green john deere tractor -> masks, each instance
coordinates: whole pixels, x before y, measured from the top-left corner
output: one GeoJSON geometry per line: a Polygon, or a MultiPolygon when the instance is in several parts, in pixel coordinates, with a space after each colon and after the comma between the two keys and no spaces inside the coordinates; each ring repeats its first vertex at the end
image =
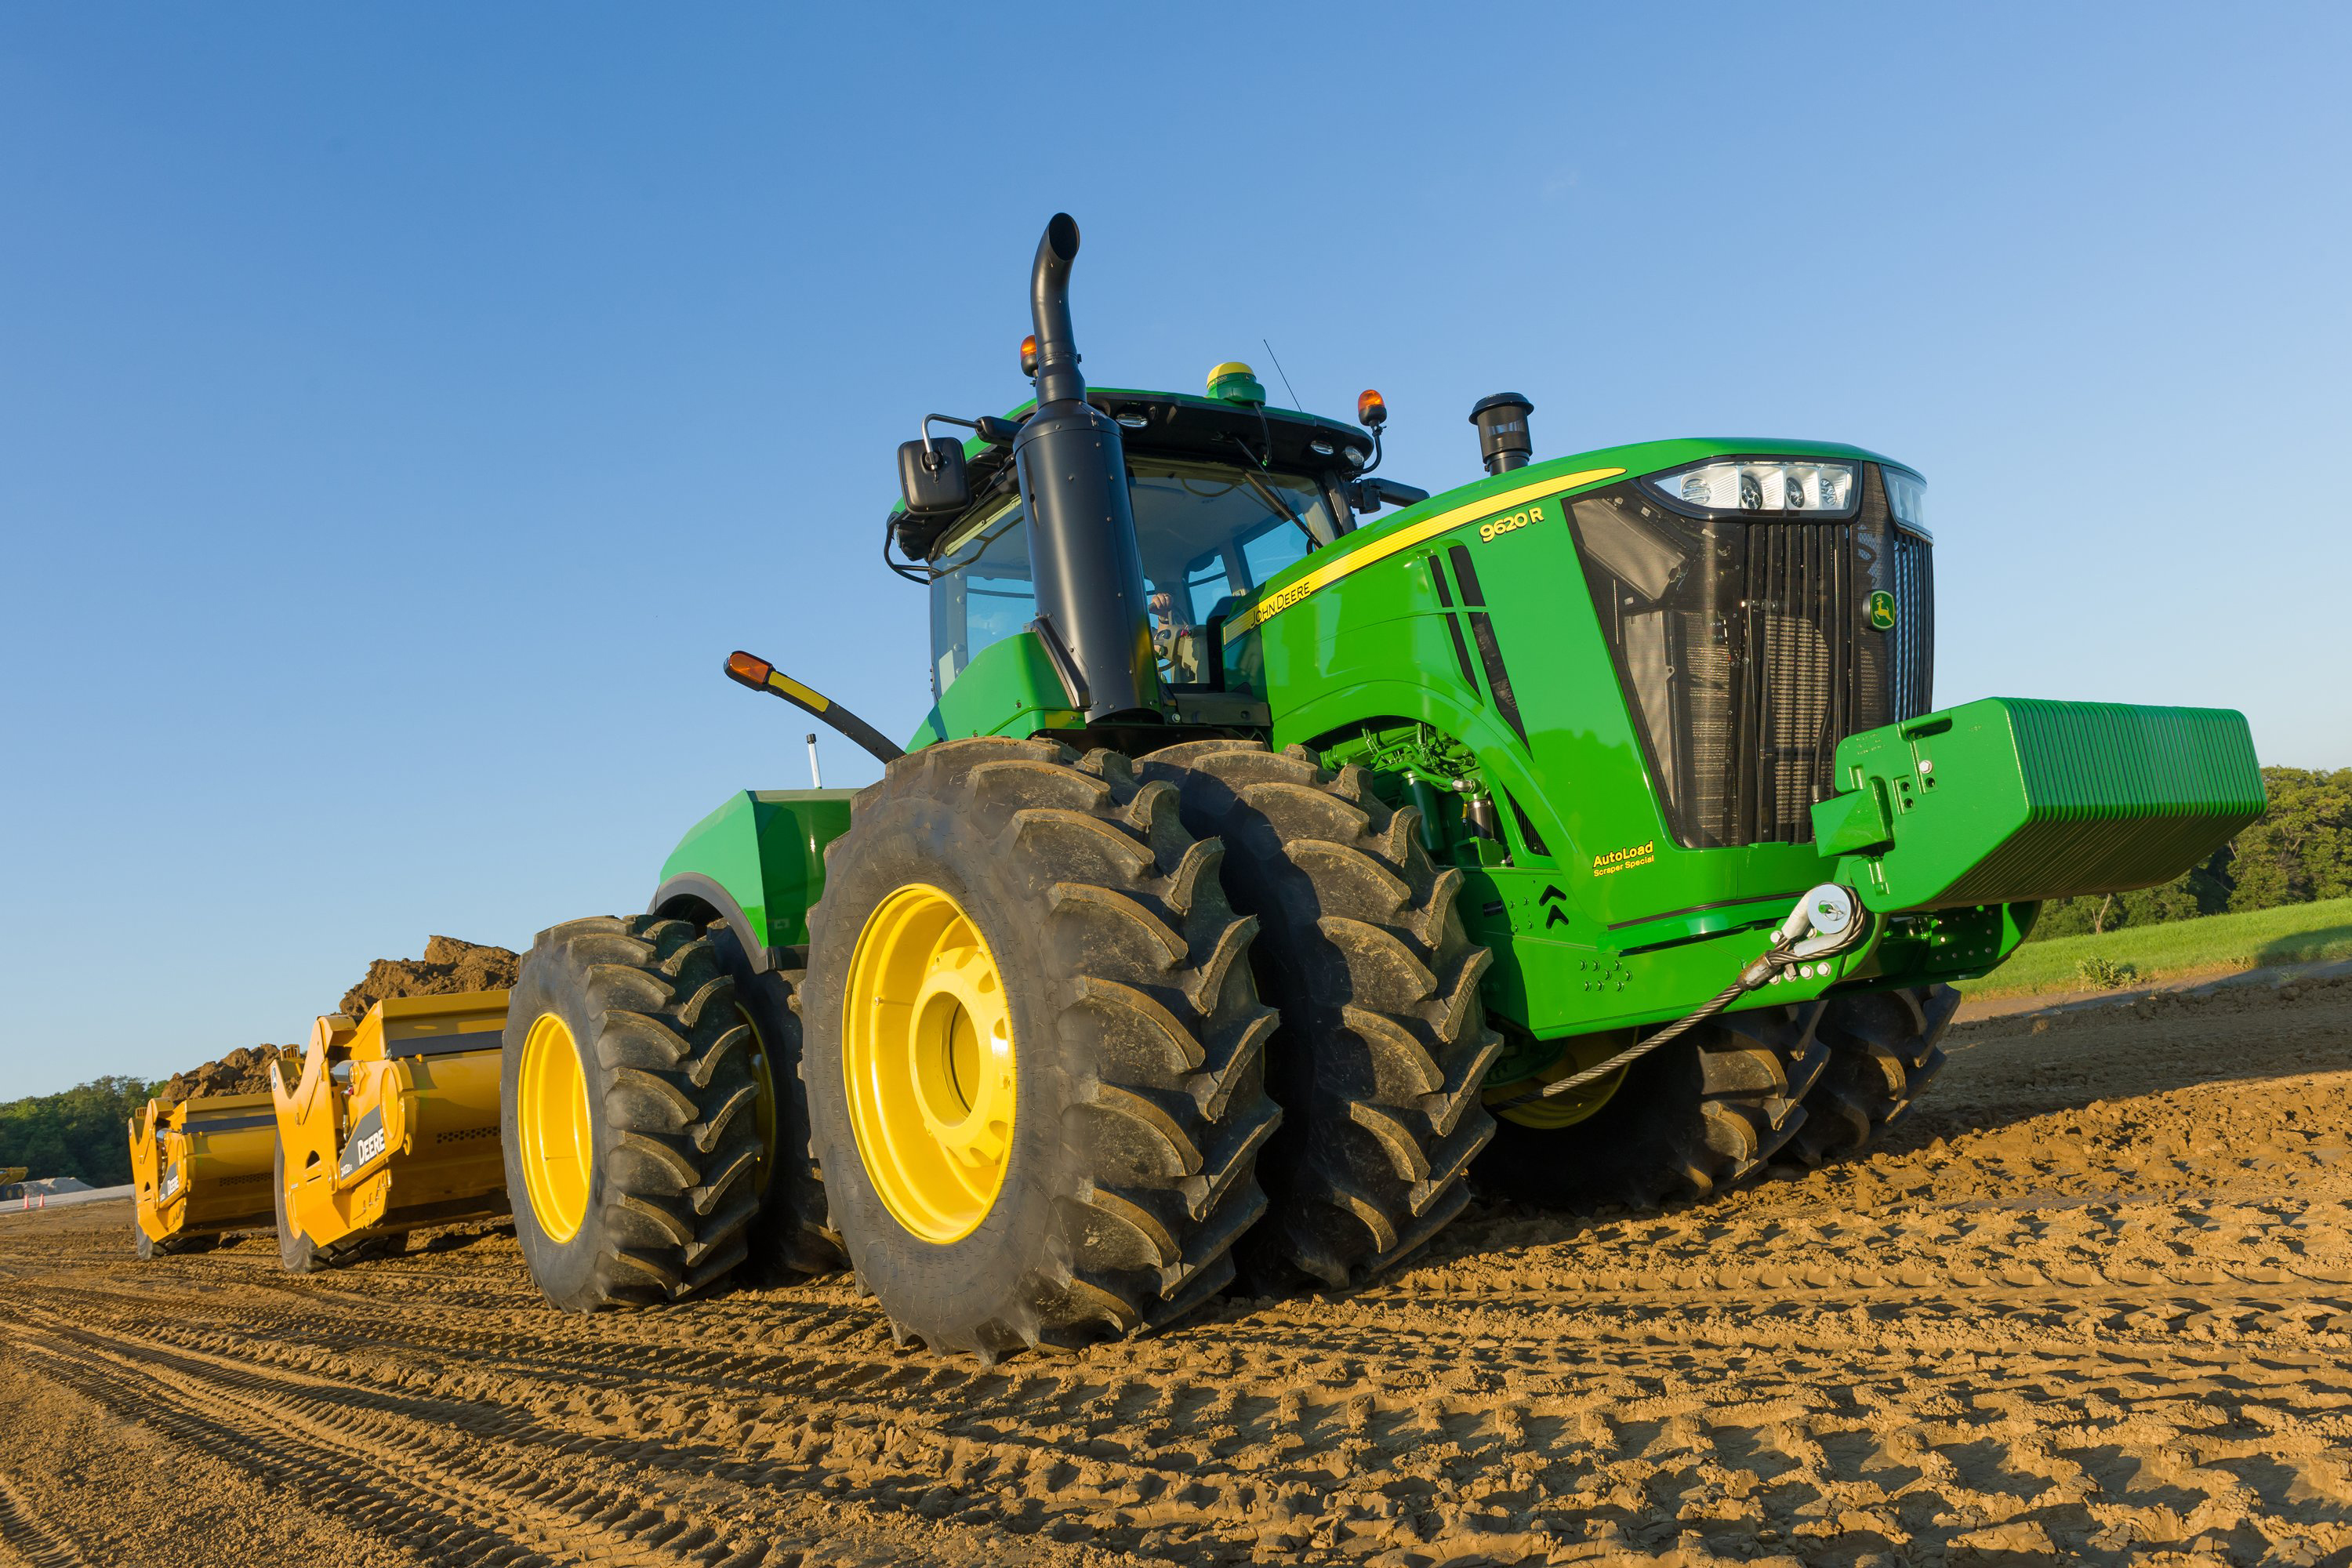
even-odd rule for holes
{"type": "Polygon", "coordinates": [[[1245,365],[1220,365],[1202,397],[1086,386],[1066,305],[1076,226],[1056,216],[1036,251],[1024,363],[1035,396],[1002,417],[931,418],[904,448],[887,543],[929,595],[936,704],[904,752],[790,675],[739,652],[728,673],[819,716],[887,763],[872,788],[741,793],[688,833],[644,916],[580,920],[543,932],[523,967],[506,1036],[506,1150],[525,1254],[549,1299],[574,1310],[678,1296],[751,1261],[773,1276],[852,1265],[903,1335],[985,1356],[1163,1324],[1228,1285],[1349,1287],[1405,1258],[1462,1210],[1471,1183],[1534,1204],[1659,1203],[1853,1151],[1900,1120],[1937,1068],[1956,980],[1990,970],[2025,937],[2042,900],[2157,884],[2209,854],[2263,805],[2246,723],[2233,711],[1999,700],[1932,707],[1932,553],[1917,474],[1859,447],[1815,442],[1675,439],[1532,462],[1526,399],[1503,394],[1473,409],[1486,476],[1433,497],[1377,475],[1385,408],[1367,392],[1354,425],[1273,407],[1245,365]]]}

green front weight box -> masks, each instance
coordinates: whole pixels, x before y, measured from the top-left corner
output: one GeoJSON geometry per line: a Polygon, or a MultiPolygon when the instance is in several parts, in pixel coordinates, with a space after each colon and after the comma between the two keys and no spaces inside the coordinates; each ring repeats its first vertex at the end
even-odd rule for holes
{"type": "Polygon", "coordinates": [[[1836,748],[1835,778],[1842,791],[1811,807],[1817,847],[1838,858],[1836,874],[1880,912],[1960,908],[2116,892],[2163,883],[2211,854],[2265,809],[2263,788],[2247,722],[2234,710],[1990,698],[1851,736],[1836,748]]]}

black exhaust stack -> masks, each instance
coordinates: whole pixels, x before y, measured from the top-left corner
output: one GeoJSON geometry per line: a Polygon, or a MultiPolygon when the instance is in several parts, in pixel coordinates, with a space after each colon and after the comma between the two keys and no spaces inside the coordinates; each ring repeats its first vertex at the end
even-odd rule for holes
{"type": "Polygon", "coordinates": [[[1038,610],[1075,663],[1089,723],[1145,712],[1157,719],[1160,693],[1118,426],[1087,402],[1066,296],[1069,271],[1079,247],[1078,226],[1066,214],[1057,214],[1044,231],[1033,268],[1032,309],[1036,344],[1036,409],[1014,438],[1014,457],[1026,511],[1038,610]]]}

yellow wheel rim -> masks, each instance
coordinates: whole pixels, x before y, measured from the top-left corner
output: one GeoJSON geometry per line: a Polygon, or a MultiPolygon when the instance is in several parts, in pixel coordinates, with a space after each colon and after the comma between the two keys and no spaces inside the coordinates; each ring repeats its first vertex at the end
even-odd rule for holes
{"type": "MultiPolygon", "coordinates": [[[[1502,1119],[1537,1130],[1559,1130],[1580,1122],[1605,1106],[1622,1085],[1628,1069],[1620,1069],[1576,1090],[1496,1112],[1502,1119]]],[[[1541,1070],[1512,1083],[1489,1086],[1482,1091],[1482,1100],[1491,1105],[1594,1066],[1623,1048],[1630,1041],[1612,1032],[1570,1041],[1541,1070]]]]}
{"type": "Polygon", "coordinates": [[[738,1004],[738,1014],[751,1036],[754,1049],[751,1063],[756,1091],[754,1106],[755,1125],[762,1152],[761,1168],[758,1176],[758,1189],[763,1196],[772,1185],[776,1167],[778,1105],[770,1048],[749,1009],[738,1004]]]}
{"type": "Polygon", "coordinates": [[[988,1215],[1003,1184],[1011,1144],[1016,1091],[1016,1045],[1002,973],[981,932],[952,897],[934,886],[912,883],[896,890],[871,914],[858,938],[845,1000],[844,1068],[851,1121],[863,1167],[887,1209],[908,1231],[927,1241],[944,1245],[971,1234],[988,1215]]]}
{"type": "Polygon", "coordinates": [[[566,1023],[554,1014],[543,1014],[533,1022],[526,1037],[519,1075],[516,1126],[528,1198],[535,1219],[551,1240],[563,1244],[578,1234],[587,1213],[593,1167],[593,1134],[585,1079],[577,1045],[566,1023]]]}

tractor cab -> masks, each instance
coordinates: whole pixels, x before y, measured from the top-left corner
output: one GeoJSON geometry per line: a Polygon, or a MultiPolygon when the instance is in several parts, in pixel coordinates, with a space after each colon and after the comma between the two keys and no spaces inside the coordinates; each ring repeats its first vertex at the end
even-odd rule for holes
{"type": "MultiPolygon", "coordinates": [[[[1389,481],[1363,482],[1377,440],[1357,426],[1266,405],[1246,365],[1219,365],[1207,397],[1114,389],[1089,389],[1087,401],[1119,428],[1154,668],[1171,718],[1193,705],[1185,699],[1225,689],[1217,625],[1232,606],[1276,574],[1353,531],[1357,513],[1423,494],[1389,481]]],[[[933,696],[940,699],[990,647],[1032,628],[1039,615],[1029,516],[1009,437],[1034,406],[1025,404],[963,446],[968,501],[950,516],[918,516],[902,503],[890,514],[891,539],[911,563],[898,568],[929,584],[933,696]]]]}

